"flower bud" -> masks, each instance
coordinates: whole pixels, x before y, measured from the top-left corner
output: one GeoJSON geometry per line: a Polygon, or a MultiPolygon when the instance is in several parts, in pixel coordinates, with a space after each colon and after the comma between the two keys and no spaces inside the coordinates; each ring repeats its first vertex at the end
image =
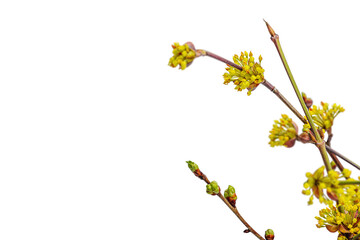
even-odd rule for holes
{"type": "Polygon", "coordinates": [[[307,98],[305,101],[305,103],[308,109],[311,108],[312,104],[313,104],[313,100],[311,98],[307,98]]]}
{"type": "Polygon", "coordinates": [[[351,174],[351,171],[348,169],[343,169],[342,174],[343,174],[345,178],[349,178],[351,174]]]}
{"type": "Polygon", "coordinates": [[[284,146],[287,146],[285,147],[290,148],[294,146],[296,142],[296,138],[293,138],[291,139],[286,142],[285,142],[284,146]]]}
{"type": "Polygon", "coordinates": [[[227,187],[229,188],[224,191],[224,196],[230,204],[234,207],[236,206],[236,204],[237,196],[235,192],[235,188],[230,185],[227,187]]]}
{"type": "Polygon", "coordinates": [[[274,238],[274,231],[271,229],[269,229],[265,231],[265,239],[268,240],[273,240],[274,238]]]}
{"type": "Polygon", "coordinates": [[[305,132],[304,132],[300,134],[298,138],[300,142],[305,143],[303,144],[307,143],[310,143],[311,141],[311,139],[309,133],[305,132]]]}
{"type": "Polygon", "coordinates": [[[195,163],[189,160],[190,161],[186,161],[187,164],[188,162],[188,166],[191,171],[194,172],[199,169],[198,165],[195,163]]]}
{"type": "Polygon", "coordinates": [[[304,92],[302,92],[302,96],[306,106],[307,106],[308,109],[311,108],[312,104],[313,104],[313,100],[310,98],[308,98],[304,92]]]}
{"type": "Polygon", "coordinates": [[[201,172],[198,166],[198,165],[191,161],[187,161],[185,162],[189,164],[188,165],[189,169],[193,172],[195,176],[205,181],[208,181],[206,176],[201,172]]]}
{"type": "Polygon", "coordinates": [[[336,168],[337,167],[335,162],[333,161],[331,161],[331,167],[334,171],[336,168]]]}
{"type": "Polygon", "coordinates": [[[211,183],[206,185],[206,192],[211,195],[215,195],[219,194],[220,190],[220,188],[217,183],[216,181],[212,181],[211,183]]]}
{"type": "Polygon", "coordinates": [[[172,45],[173,51],[172,50],[173,55],[170,59],[168,65],[172,67],[176,67],[179,66],[179,68],[183,70],[190,65],[195,58],[196,56],[195,48],[193,44],[189,42],[181,46],[179,43],[175,43],[172,45]]]}
{"type": "Polygon", "coordinates": [[[327,195],[331,200],[338,201],[338,198],[336,194],[328,189],[327,191],[327,195]]]}

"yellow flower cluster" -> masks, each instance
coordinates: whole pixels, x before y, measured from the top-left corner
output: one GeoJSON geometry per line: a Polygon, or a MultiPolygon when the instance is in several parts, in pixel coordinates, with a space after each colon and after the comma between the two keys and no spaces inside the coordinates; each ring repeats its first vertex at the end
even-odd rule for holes
{"type": "Polygon", "coordinates": [[[173,56],[170,58],[168,66],[175,67],[179,65],[180,69],[184,70],[194,59],[196,55],[195,51],[188,46],[187,44],[181,45],[178,44],[180,43],[175,43],[172,45],[173,51],[173,56]]]}
{"type": "Polygon", "coordinates": [[[285,114],[281,114],[282,118],[279,120],[275,120],[273,126],[272,130],[270,132],[269,139],[270,137],[270,141],[269,143],[271,147],[280,146],[282,146],[291,147],[294,142],[295,142],[297,134],[297,127],[290,117],[289,119],[289,117],[285,114]]]}
{"type": "Polygon", "coordinates": [[[319,217],[315,217],[318,221],[317,227],[319,228],[326,227],[328,231],[333,232],[338,232],[339,234],[338,239],[352,239],[355,235],[360,233],[360,214],[358,213],[360,210],[360,203],[354,205],[346,203],[347,204],[338,204],[337,207],[333,206],[323,209],[319,211],[319,217]]]}
{"type": "MultiPolygon", "coordinates": [[[[309,205],[313,204],[314,196],[319,199],[319,203],[324,203],[330,206],[333,204],[333,201],[353,203],[357,203],[360,202],[360,193],[357,192],[359,186],[355,185],[339,185],[339,180],[342,178],[349,178],[351,174],[351,171],[347,169],[343,169],[342,174],[333,170],[329,171],[327,176],[324,176],[325,167],[323,165],[313,173],[306,173],[307,180],[304,184],[304,190],[301,192],[305,195],[310,196],[308,203],[309,205]],[[324,190],[326,190],[326,195],[324,194],[324,190]]],[[[346,179],[351,181],[352,179],[346,179]]]]}
{"type": "Polygon", "coordinates": [[[223,78],[224,76],[224,84],[226,85],[231,82],[232,82],[236,85],[235,89],[239,91],[246,89],[248,89],[247,95],[250,95],[253,90],[262,82],[264,81],[264,70],[261,65],[262,58],[260,54],[259,59],[259,63],[255,62],[251,50],[249,54],[245,51],[246,52],[241,52],[240,58],[238,55],[234,55],[233,59],[234,63],[242,67],[242,70],[233,67],[228,65],[229,66],[225,69],[229,72],[224,73],[223,78]]]}
{"type": "Polygon", "coordinates": [[[309,202],[308,200],[308,205],[314,204],[313,203],[314,196],[319,199],[320,203],[324,203],[332,206],[332,200],[337,200],[337,196],[342,193],[342,189],[338,185],[338,180],[341,176],[337,171],[331,170],[329,171],[327,176],[324,176],[325,165],[317,169],[313,174],[309,172],[306,174],[307,180],[303,185],[305,189],[301,192],[305,195],[310,195],[309,202]],[[327,192],[327,197],[323,192],[325,189],[327,192]]]}
{"type": "Polygon", "coordinates": [[[314,121],[320,128],[327,130],[331,128],[333,124],[333,122],[335,118],[340,112],[344,112],[345,110],[344,108],[339,105],[335,104],[333,104],[331,108],[329,108],[329,104],[321,102],[321,104],[322,108],[318,107],[314,105],[309,110],[310,114],[311,114],[314,121]]]}
{"type": "MultiPolygon", "coordinates": [[[[343,192],[339,197],[339,202],[343,203],[356,204],[360,203],[360,186],[358,185],[348,184],[350,185],[344,185],[343,188],[343,192]]],[[[349,181],[354,181],[354,179],[350,178],[346,180],[349,181]]],[[[360,180],[360,177],[357,178],[360,180]]]]}

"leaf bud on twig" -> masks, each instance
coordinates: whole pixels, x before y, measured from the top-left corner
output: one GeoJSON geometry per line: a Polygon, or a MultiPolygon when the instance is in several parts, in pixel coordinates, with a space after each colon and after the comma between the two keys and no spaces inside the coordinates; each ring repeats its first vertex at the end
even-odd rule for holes
{"type": "Polygon", "coordinates": [[[308,109],[311,108],[312,104],[313,104],[313,100],[312,99],[307,97],[307,96],[303,91],[302,93],[302,97],[304,101],[306,106],[308,109]]]}
{"type": "Polygon", "coordinates": [[[265,239],[268,240],[273,240],[274,238],[274,231],[271,229],[269,229],[265,231],[265,239]]]}
{"type": "Polygon", "coordinates": [[[231,205],[232,205],[235,209],[236,205],[237,196],[235,192],[235,188],[230,185],[227,187],[229,188],[224,191],[224,196],[231,205]]]}
{"type": "Polygon", "coordinates": [[[212,181],[211,183],[206,185],[206,192],[211,195],[216,195],[220,193],[220,188],[217,183],[216,181],[212,181]]]}
{"type": "Polygon", "coordinates": [[[197,164],[189,160],[190,161],[186,161],[186,162],[188,165],[189,169],[193,172],[195,176],[201,179],[206,181],[206,182],[208,181],[206,176],[201,172],[197,164]]]}

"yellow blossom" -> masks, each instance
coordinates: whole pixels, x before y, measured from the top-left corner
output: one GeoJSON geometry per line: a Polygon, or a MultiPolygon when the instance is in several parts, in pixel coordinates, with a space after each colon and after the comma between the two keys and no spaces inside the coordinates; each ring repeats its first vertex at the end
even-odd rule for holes
{"type": "Polygon", "coordinates": [[[325,103],[321,102],[321,108],[314,105],[309,109],[309,113],[310,113],[314,121],[321,129],[328,130],[332,127],[335,117],[340,113],[345,111],[345,109],[339,105],[335,104],[333,104],[330,108],[328,103],[325,103]]]}
{"type": "Polygon", "coordinates": [[[319,228],[325,227],[328,231],[333,232],[338,232],[338,239],[349,239],[346,237],[350,237],[360,233],[360,215],[357,213],[360,208],[360,203],[353,205],[349,203],[340,203],[336,206],[332,205],[326,208],[319,211],[319,216],[315,217],[319,222],[315,225],[319,228]],[[348,235],[352,233],[354,235],[348,235]]]}
{"type": "Polygon", "coordinates": [[[232,82],[236,85],[235,89],[239,91],[246,89],[248,90],[247,95],[250,95],[253,90],[262,82],[264,81],[264,70],[261,65],[262,58],[260,54],[259,59],[259,63],[255,61],[251,50],[249,54],[245,51],[246,52],[241,52],[240,58],[236,53],[233,58],[234,63],[242,67],[242,70],[233,67],[228,65],[227,69],[226,67],[227,72],[223,74],[224,80],[224,84],[228,85],[228,83],[232,82]]]}
{"type": "Polygon", "coordinates": [[[282,118],[279,120],[275,120],[273,126],[272,130],[270,132],[269,139],[270,137],[270,141],[269,143],[271,147],[280,146],[292,147],[295,142],[297,134],[297,127],[295,123],[286,114],[282,114],[282,118]]]}
{"type": "Polygon", "coordinates": [[[175,43],[172,45],[173,51],[173,56],[170,58],[168,66],[174,67],[178,66],[183,70],[193,61],[196,55],[194,50],[190,48],[187,44],[181,45],[179,43],[175,43]]]}

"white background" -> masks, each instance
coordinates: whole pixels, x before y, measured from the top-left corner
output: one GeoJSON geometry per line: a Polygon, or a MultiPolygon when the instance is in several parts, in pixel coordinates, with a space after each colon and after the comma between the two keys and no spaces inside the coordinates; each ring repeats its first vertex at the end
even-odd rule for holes
{"type": "Polygon", "coordinates": [[[322,163],[318,150],[311,146],[298,143],[291,149],[268,147],[268,133],[274,120],[286,113],[295,119],[291,112],[271,93],[261,85],[249,98],[245,92],[236,92],[231,84],[223,85],[224,64],[209,58],[199,58],[185,71],[167,67],[172,42],[193,41],[196,47],[211,51],[229,59],[236,53],[252,50],[256,57],[262,55],[266,78],[300,109],[285,72],[262,19],[266,19],[280,36],[282,45],[300,90],[311,96],[317,105],[321,101],[341,104],[347,110],[335,120],[333,147],[355,161],[358,156],[359,112],[359,8],[355,1],[188,1],[1,1],[0,8],[0,239],[164,239],[255,239],[254,235],[241,233],[245,228],[220,200],[205,193],[205,184],[194,177],[185,164],[187,160],[195,161],[211,180],[216,180],[224,190],[231,183],[237,190],[239,211],[261,235],[268,228],[274,229],[277,239],[336,239],[336,235],[315,227],[315,217],[321,205],[307,206],[307,197],[301,194],[305,173],[317,169],[322,163]]]}

